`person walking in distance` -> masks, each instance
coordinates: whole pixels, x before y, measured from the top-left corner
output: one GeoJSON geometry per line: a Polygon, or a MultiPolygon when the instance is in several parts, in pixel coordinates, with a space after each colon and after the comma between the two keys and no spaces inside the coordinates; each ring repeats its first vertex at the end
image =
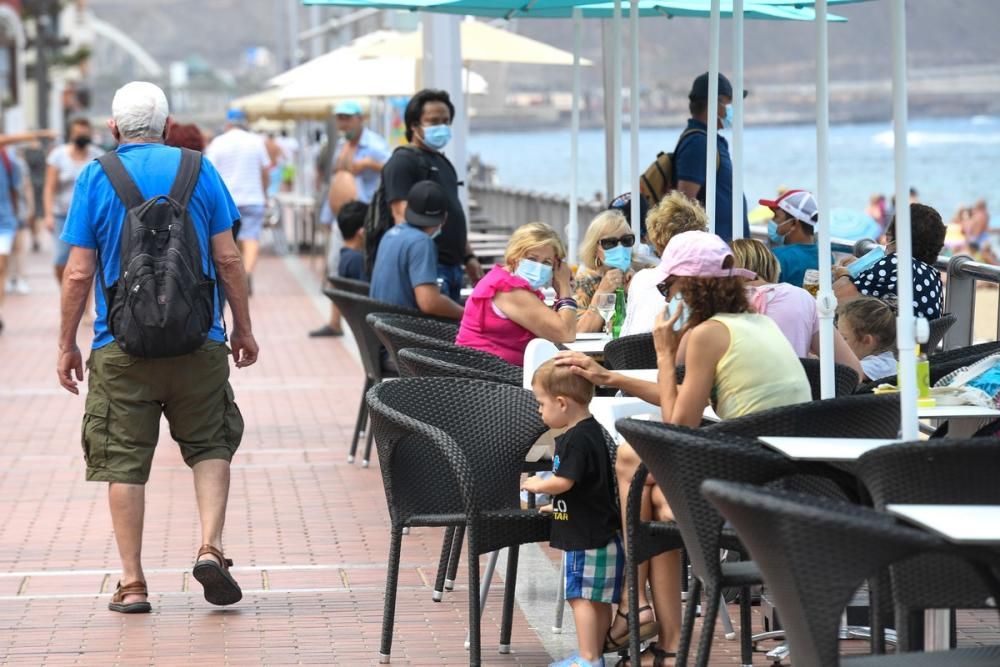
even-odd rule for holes
{"type": "Polygon", "coordinates": [[[82,169],[61,237],[71,248],[64,275],[57,367],[58,382],[70,393],[79,394],[78,382],[83,380],[83,358],[75,336],[96,274],[98,288],[82,437],[88,480],[109,483],[109,505],[123,573],[108,608],[119,613],[149,613],[148,593],[141,560],[145,494],[161,419],[165,415],[187,465],[192,468],[201,527],[201,542],[192,571],[210,604],[235,604],[243,595],[229,571],[232,561],[224,557],[222,539],[230,481],[230,462],[242,439],[243,421],[229,383],[229,355],[220,307],[228,301],[234,323],[229,341],[237,369],[255,364],[259,352],[251,327],[245,271],[230,229],[240,215],[215,167],[196,152],[162,145],[169,124],[167,100],[162,90],[148,82],[131,82],[115,92],[108,126],[120,147],[82,169]],[[151,311],[165,324],[149,326],[144,316],[151,311]],[[148,277],[154,262],[168,275],[148,277]],[[181,288],[189,290],[184,299],[176,296],[181,288]]]}

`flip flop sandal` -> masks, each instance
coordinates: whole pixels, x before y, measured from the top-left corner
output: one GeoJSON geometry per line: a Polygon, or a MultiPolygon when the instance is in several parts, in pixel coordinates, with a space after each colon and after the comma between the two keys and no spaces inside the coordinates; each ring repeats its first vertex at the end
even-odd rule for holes
{"type": "MultiPolygon", "coordinates": [[[[624,635],[616,640],[612,637],[610,627],[606,636],[604,646],[604,652],[609,653],[621,650],[629,646],[631,630],[628,626],[628,616],[620,608],[616,611],[616,615],[625,619],[626,623],[626,630],[624,635]]],[[[655,620],[644,624],[640,624],[639,631],[640,641],[645,641],[658,635],[658,626],[655,620]]],[[[639,609],[639,614],[647,610],[652,611],[651,605],[645,605],[639,609]]]]}
{"type": "Polygon", "coordinates": [[[193,577],[204,586],[204,597],[209,603],[220,606],[231,605],[241,600],[242,592],[238,584],[228,571],[233,564],[233,560],[224,558],[223,552],[209,544],[201,546],[196,558],[196,563],[192,570],[193,577]],[[220,563],[208,559],[200,560],[203,555],[210,555],[219,559],[220,563]]]}
{"type": "MultiPolygon", "coordinates": [[[[642,663],[642,656],[647,654],[647,652],[652,653],[654,657],[653,667],[666,667],[666,660],[676,657],[676,653],[660,649],[654,641],[648,645],[642,652],[640,656],[640,667],[642,663]]],[[[627,655],[619,660],[615,667],[630,667],[630,660],[627,655]]]]}
{"type": "Polygon", "coordinates": [[[121,582],[119,581],[108,607],[111,611],[128,614],[145,613],[151,613],[151,604],[147,601],[124,604],[124,598],[128,595],[148,595],[146,584],[144,581],[138,581],[122,586],[121,582]]]}

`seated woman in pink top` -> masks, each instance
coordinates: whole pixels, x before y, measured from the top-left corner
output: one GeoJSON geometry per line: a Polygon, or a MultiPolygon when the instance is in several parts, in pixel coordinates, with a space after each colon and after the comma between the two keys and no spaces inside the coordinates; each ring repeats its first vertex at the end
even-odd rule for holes
{"type": "MultiPolygon", "coordinates": [[[[736,239],[731,244],[736,266],[757,273],[757,279],[747,281],[748,299],[756,312],[769,316],[778,326],[800,358],[818,357],[820,352],[818,311],[815,298],[804,289],[785,283],[779,283],[780,266],[778,260],[765,244],[755,239],[736,239]]],[[[862,377],[860,362],[840,333],[834,328],[834,362],[853,368],[862,377]]]]}
{"type": "Polygon", "coordinates": [[[479,281],[467,302],[456,340],[456,344],[495,354],[512,364],[522,367],[525,348],[533,338],[543,338],[556,343],[575,341],[577,305],[572,296],[570,269],[564,261],[565,251],[562,241],[551,227],[542,223],[529,223],[515,230],[506,249],[504,263],[497,265],[479,281]],[[545,304],[541,289],[551,284],[558,297],[551,308],[545,304]]]}

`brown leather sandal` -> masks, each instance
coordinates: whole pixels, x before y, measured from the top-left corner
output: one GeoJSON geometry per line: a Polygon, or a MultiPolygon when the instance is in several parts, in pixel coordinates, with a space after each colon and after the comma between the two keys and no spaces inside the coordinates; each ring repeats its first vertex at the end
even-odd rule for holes
{"type": "Polygon", "coordinates": [[[151,612],[151,604],[147,601],[124,604],[124,598],[129,595],[142,595],[149,596],[145,581],[138,581],[122,586],[121,582],[119,581],[108,607],[111,611],[128,614],[143,613],[147,613],[151,612]]]}
{"type": "Polygon", "coordinates": [[[233,604],[241,600],[242,592],[238,584],[229,572],[229,568],[233,566],[233,561],[224,557],[223,552],[208,543],[201,546],[196,558],[196,562],[192,570],[193,577],[203,585],[205,599],[212,604],[223,606],[233,604]],[[211,555],[218,559],[219,563],[209,559],[201,560],[203,555],[211,555]]]}

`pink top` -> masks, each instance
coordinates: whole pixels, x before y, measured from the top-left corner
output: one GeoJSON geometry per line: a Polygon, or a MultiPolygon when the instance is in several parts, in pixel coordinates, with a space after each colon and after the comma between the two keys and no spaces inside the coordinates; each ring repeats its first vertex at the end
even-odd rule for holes
{"type": "Polygon", "coordinates": [[[523,366],[524,351],[528,343],[536,336],[530,331],[506,317],[492,301],[497,292],[508,292],[515,289],[531,290],[541,301],[543,297],[541,291],[533,290],[527,281],[510,273],[502,266],[496,265],[476,286],[467,301],[456,340],[456,344],[491,353],[517,366],[523,366]]]}
{"type": "Polygon", "coordinates": [[[777,283],[747,287],[749,301],[757,313],[766,315],[774,321],[790,343],[799,358],[809,357],[813,336],[819,331],[818,313],[815,298],[804,289],[785,283],[777,283]]]}

